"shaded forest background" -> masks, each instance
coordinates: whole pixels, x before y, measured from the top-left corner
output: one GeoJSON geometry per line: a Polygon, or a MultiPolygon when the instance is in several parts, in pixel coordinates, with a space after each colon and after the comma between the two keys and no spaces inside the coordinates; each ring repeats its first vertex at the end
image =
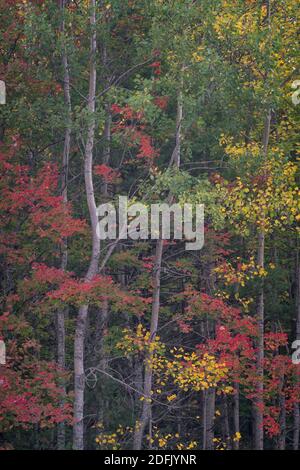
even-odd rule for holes
{"type": "Polygon", "coordinates": [[[299,150],[297,146],[300,107],[296,81],[299,77],[298,26],[298,2],[294,0],[98,0],[22,1],[0,0],[0,79],[6,83],[6,105],[0,105],[0,260],[0,336],[6,347],[6,364],[0,365],[0,447],[8,449],[298,449],[300,424],[299,405],[300,394],[299,365],[292,362],[292,343],[300,338],[299,205],[299,150]],[[97,205],[107,202],[116,203],[119,195],[128,196],[130,203],[205,203],[205,243],[201,251],[185,251],[185,240],[100,240],[97,231],[97,205]]]}

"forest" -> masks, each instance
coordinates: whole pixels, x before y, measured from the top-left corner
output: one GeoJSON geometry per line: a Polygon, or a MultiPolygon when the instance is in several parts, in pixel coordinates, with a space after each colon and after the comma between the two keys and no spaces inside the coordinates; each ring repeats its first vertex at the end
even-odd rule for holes
{"type": "Polygon", "coordinates": [[[300,240],[299,137],[300,85],[299,52],[299,2],[295,0],[0,0],[0,450],[175,450],[299,450],[300,423],[300,240]],[[161,205],[170,208],[170,237],[163,235],[163,216],[153,236],[142,236],[140,212],[161,205]],[[182,225],[171,211],[173,204],[180,208],[189,205],[194,224],[195,207],[203,207],[204,217],[193,233],[175,237],[182,225]],[[128,227],[118,218],[109,218],[110,211],[126,198],[128,209],[128,227]],[[99,231],[99,207],[105,203],[106,225],[118,234],[112,238],[99,231]],[[193,246],[193,240],[203,237],[202,243],[193,246]],[[130,226],[136,236],[128,237],[130,226]]]}

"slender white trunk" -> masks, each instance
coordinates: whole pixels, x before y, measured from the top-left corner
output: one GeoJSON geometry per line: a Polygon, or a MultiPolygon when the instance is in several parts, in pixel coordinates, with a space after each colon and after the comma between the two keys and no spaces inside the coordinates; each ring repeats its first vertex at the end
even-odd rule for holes
{"type": "MultiPolygon", "coordinates": [[[[263,400],[264,384],[264,284],[262,279],[258,294],[256,315],[258,326],[257,357],[257,373],[256,396],[254,403],[254,448],[257,450],[263,450],[264,444],[263,415],[264,399],[263,400]]],[[[265,234],[263,229],[259,231],[258,236],[257,264],[260,268],[264,268],[265,246],[265,234]]],[[[263,152],[266,159],[267,156],[270,134],[271,118],[271,110],[270,108],[265,119],[263,142],[263,152]]]]}
{"type": "MultiPolygon", "coordinates": [[[[147,356],[145,371],[143,391],[144,399],[142,413],[140,419],[136,424],[133,448],[136,450],[140,450],[142,445],[142,441],[145,429],[149,420],[151,409],[151,405],[152,373],[152,366],[153,352],[151,351],[147,356]]],[[[153,286],[152,309],[150,333],[150,339],[152,342],[155,338],[157,330],[160,304],[160,282],[161,266],[163,247],[163,240],[159,239],[156,246],[155,263],[153,273],[153,286]]]]}
{"type": "Polygon", "coordinates": [[[284,386],[285,380],[284,373],[282,373],[281,380],[280,379],[279,398],[279,406],[280,412],[279,419],[280,433],[278,437],[278,450],[285,450],[286,442],[286,406],[285,399],[284,386]]]}
{"type": "MultiPolygon", "coordinates": [[[[263,408],[264,402],[263,397],[264,383],[263,385],[264,377],[264,287],[261,285],[258,296],[257,303],[257,315],[258,331],[257,354],[257,373],[256,396],[254,403],[254,445],[256,450],[263,450],[263,408]]],[[[264,256],[265,236],[263,231],[258,234],[258,249],[257,264],[260,268],[264,268],[264,256]]]]}
{"type": "MultiPolygon", "coordinates": [[[[240,425],[239,404],[239,384],[236,382],[234,382],[234,394],[233,401],[234,399],[233,408],[233,414],[234,430],[234,434],[239,433],[240,433],[240,425]]],[[[239,440],[235,440],[233,443],[234,450],[238,450],[239,448],[239,440]]]]}
{"type": "MultiPolygon", "coordinates": [[[[95,108],[96,86],[96,53],[97,49],[96,22],[96,0],[90,0],[90,17],[91,33],[90,56],[89,90],[88,101],[88,117],[89,121],[85,149],[85,155],[84,170],[86,194],[91,224],[92,236],[92,252],[89,267],[85,279],[88,283],[97,273],[100,253],[100,240],[97,231],[97,208],[94,193],[92,172],[95,126],[95,108]]],[[[79,309],[76,326],[74,345],[74,417],[73,440],[73,448],[79,450],[84,449],[84,397],[85,385],[84,362],[84,344],[88,311],[88,303],[79,309]]]]}
{"type": "MultiPolygon", "coordinates": [[[[299,246],[297,246],[296,261],[296,340],[300,340],[300,273],[299,250],[299,246]]],[[[299,442],[300,420],[300,416],[299,403],[295,403],[293,413],[294,420],[293,425],[293,449],[298,451],[299,447],[299,442]]],[[[299,377],[296,378],[299,380],[299,377]]]]}
{"type": "MultiPolygon", "coordinates": [[[[152,379],[152,366],[153,350],[147,356],[146,360],[144,380],[143,391],[144,398],[141,416],[136,425],[134,436],[133,447],[136,450],[141,450],[142,444],[143,436],[151,414],[151,401],[152,379]]],[[[152,307],[150,334],[150,340],[154,342],[158,325],[160,303],[160,282],[161,268],[163,249],[163,240],[160,238],[157,242],[154,264],[153,275],[153,284],[152,307]]],[[[180,154],[181,132],[183,112],[182,97],[181,90],[178,95],[177,106],[176,126],[175,147],[170,160],[170,164],[174,164],[178,169],[180,165],[180,154]]],[[[171,198],[169,198],[169,203],[171,202],[171,198]]]]}
{"type": "MultiPolygon", "coordinates": [[[[70,82],[68,59],[64,35],[65,33],[65,25],[64,16],[65,0],[60,0],[59,6],[62,17],[60,28],[60,31],[63,36],[63,47],[62,56],[64,100],[67,112],[67,119],[65,131],[62,163],[61,192],[64,205],[66,205],[68,201],[68,190],[67,186],[68,178],[68,170],[70,150],[71,134],[71,105],[70,82]]],[[[65,369],[65,318],[66,310],[63,308],[57,312],[57,356],[58,364],[61,369],[65,369]]],[[[57,432],[57,446],[58,450],[65,450],[65,423],[63,422],[58,425],[57,432]]],[[[65,238],[62,242],[62,250],[61,269],[64,270],[67,268],[68,254],[68,248],[67,239],[65,238]]],[[[63,384],[63,397],[66,393],[65,384],[63,384]]],[[[63,398],[61,405],[65,402],[63,398]]]]}
{"type": "Polygon", "coordinates": [[[206,450],[211,450],[213,449],[214,427],[215,405],[215,388],[211,388],[207,390],[206,403],[206,450]]]}

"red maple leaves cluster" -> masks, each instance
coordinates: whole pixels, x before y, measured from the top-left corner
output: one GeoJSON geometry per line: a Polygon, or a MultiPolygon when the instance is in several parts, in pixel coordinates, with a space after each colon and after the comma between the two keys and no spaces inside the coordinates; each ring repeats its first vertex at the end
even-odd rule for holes
{"type": "Polygon", "coordinates": [[[146,126],[145,117],[143,112],[133,110],[130,106],[126,105],[122,107],[114,103],[111,107],[112,112],[117,118],[114,123],[113,133],[121,133],[127,138],[128,144],[130,147],[138,146],[137,158],[141,159],[145,162],[151,165],[153,164],[155,158],[159,155],[159,151],[154,148],[151,136],[145,132],[146,126]]]}
{"type": "Polygon", "coordinates": [[[101,176],[104,182],[109,183],[115,183],[120,176],[120,172],[118,170],[114,169],[109,166],[105,164],[100,164],[102,165],[95,165],[94,168],[94,173],[97,175],[101,176]]]}

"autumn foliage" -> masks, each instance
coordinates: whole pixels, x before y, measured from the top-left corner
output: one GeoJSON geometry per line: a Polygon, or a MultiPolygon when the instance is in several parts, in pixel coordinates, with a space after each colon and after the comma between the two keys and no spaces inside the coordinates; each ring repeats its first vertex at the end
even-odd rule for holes
{"type": "Polygon", "coordinates": [[[0,105],[0,348],[0,392],[0,449],[127,449],[178,450],[299,449],[300,417],[300,365],[294,353],[294,340],[300,341],[299,162],[299,105],[294,105],[297,77],[297,0],[265,2],[241,1],[159,1],[140,2],[131,0],[46,2],[0,0],[0,80],[6,83],[6,105],[0,105]],[[171,240],[122,238],[99,240],[97,206],[103,203],[115,204],[119,196],[127,196],[130,204],[204,204],[204,247],[200,250],[185,250],[186,239],[175,239],[172,225],[171,240]]]}

